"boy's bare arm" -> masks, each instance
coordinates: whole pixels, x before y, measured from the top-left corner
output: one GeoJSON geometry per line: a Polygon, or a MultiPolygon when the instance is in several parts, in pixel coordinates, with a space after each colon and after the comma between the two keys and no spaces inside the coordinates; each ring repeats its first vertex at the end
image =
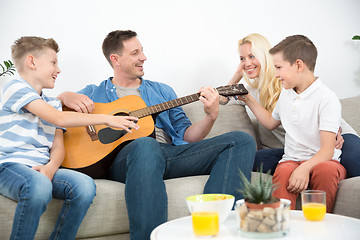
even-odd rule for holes
{"type": "Polygon", "coordinates": [[[269,112],[254,99],[251,95],[252,94],[248,94],[242,96],[241,100],[243,100],[251,110],[254,114],[260,123],[267,128],[267,129],[272,130],[279,126],[281,123],[280,121],[273,118],[270,112],[269,112]]]}
{"type": "Polygon", "coordinates": [[[324,161],[328,161],[332,159],[334,152],[335,138],[336,134],[331,132],[325,131],[320,131],[320,139],[321,143],[320,150],[310,159],[303,163],[293,171],[289,180],[289,185],[287,190],[291,192],[297,193],[307,189],[309,181],[310,172],[317,164],[324,161]]]}
{"type": "Polygon", "coordinates": [[[52,147],[50,151],[50,160],[47,164],[40,166],[35,166],[32,168],[47,176],[50,180],[50,182],[53,178],[53,177],[60,166],[64,159],[65,154],[65,150],[63,142],[63,130],[59,129],[56,129],[55,135],[52,147]]]}
{"type": "Polygon", "coordinates": [[[137,129],[140,127],[133,121],[138,121],[138,118],[129,116],[115,116],[103,114],[88,114],[69,111],[59,111],[46,102],[40,99],[38,99],[31,102],[25,106],[27,110],[50,123],[51,123],[59,127],[75,127],[93,125],[104,124],[116,128],[120,128],[130,132],[129,128],[133,129],[137,129]]]}

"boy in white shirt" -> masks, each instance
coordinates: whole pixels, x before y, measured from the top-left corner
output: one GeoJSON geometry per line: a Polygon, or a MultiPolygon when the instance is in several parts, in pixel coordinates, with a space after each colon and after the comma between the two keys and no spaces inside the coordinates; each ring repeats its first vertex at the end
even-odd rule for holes
{"type": "Polygon", "coordinates": [[[286,38],[270,50],[273,57],[277,77],[282,83],[284,88],[281,93],[272,115],[267,111],[250,95],[244,96],[244,100],[260,122],[267,128],[271,130],[282,124],[286,132],[285,139],[285,152],[273,175],[273,182],[278,185],[273,197],[284,198],[291,200],[291,209],[295,209],[296,201],[298,194],[309,187],[315,190],[324,190],[326,194],[327,212],[332,212],[339,181],[346,177],[346,171],[340,163],[341,150],[334,148],[335,140],[341,121],[341,105],[336,95],[321,82],[314,74],[317,55],[316,47],[307,37],[300,35],[294,35],[286,38]]]}

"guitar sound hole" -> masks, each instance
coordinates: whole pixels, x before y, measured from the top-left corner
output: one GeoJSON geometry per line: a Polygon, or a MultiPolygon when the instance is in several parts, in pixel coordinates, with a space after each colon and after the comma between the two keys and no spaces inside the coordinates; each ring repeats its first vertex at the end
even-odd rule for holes
{"type": "MultiPolygon", "coordinates": [[[[129,114],[125,112],[117,112],[119,113],[115,113],[114,116],[129,116],[129,114]]],[[[134,123],[137,123],[139,121],[134,121],[134,123]]]]}
{"type": "Polygon", "coordinates": [[[129,114],[125,112],[118,112],[113,115],[115,116],[129,116],[129,114]]]}

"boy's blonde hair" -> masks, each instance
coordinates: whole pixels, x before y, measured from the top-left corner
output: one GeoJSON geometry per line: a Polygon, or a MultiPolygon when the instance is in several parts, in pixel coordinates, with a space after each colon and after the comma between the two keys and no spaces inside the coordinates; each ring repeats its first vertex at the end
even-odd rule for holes
{"type": "Polygon", "coordinates": [[[253,88],[258,89],[259,93],[259,99],[260,103],[264,108],[270,112],[272,112],[275,106],[280,94],[282,87],[281,83],[275,76],[275,70],[272,57],[269,53],[269,49],[271,48],[271,45],[267,39],[263,36],[259,34],[253,33],[243,38],[238,41],[239,52],[242,45],[249,43],[251,46],[252,53],[259,62],[261,66],[260,70],[259,77],[250,81],[249,77],[245,74],[243,76],[246,82],[253,88]]]}
{"type": "Polygon", "coordinates": [[[303,61],[306,65],[310,71],[314,72],[317,56],[317,50],[315,46],[311,40],[305,36],[301,35],[295,35],[287,37],[275,46],[269,50],[272,55],[279,52],[282,52],[284,60],[289,62],[292,65],[299,59],[303,61]]]}
{"type": "Polygon", "coordinates": [[[51,38],[47,39],[39,37],[31,36],[27,36],[19,38],[15,41],[11,48],[12,55],[12,59],[18,72],[24,71],[23,70],[23,64],[22,64],[25,56],[29,54],[34,54],[32,55],[38,56],[42,50],[43,51],[46,47],[47,48],[53,49],[57,54],[59,51],[59,47],[55,40],[51,38]]]}

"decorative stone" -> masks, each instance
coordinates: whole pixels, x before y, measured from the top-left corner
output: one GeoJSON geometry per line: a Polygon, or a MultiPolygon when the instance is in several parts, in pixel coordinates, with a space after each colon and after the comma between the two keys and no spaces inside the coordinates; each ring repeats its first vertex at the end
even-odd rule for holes
{"type": "Polygon", "coordinates": [[[247,217],[248,210],[246,206],[244,205],[243,205],[238,208],[238,209],[240,216],[240,217],[242,220],[245,219],[246,215],[247,217]]]}
{"type": "Polygon", "coordinates": [[[265,207],[263,210],[263,215],[266,217],[270,217],[270,216],[274,217],[275,210],[274,209],[269,207],[265,207]]]}
{"type": "Polygon", "coordinates": [[[271,232],[270,226],[264,223],[262,223],[258,226],[257,231],[259,232],[268,233],[266,232],[271,232]]]}
{"type": "Polygon", "coordinates": [[[263,223],[269,226],[271,226],[277,223],[274,219],[274,216],[270,216],[272,217],[268,217],[264,218],[263,223]]]}
{"type": "Polygon", "coordinates": [[[258,227],[261,223],[261,221],[256,220],[252,218],[246,217],[247,225],[247,227],[248,231],[253,232],[255,232],[258,227]]]}
{"type": "Polygon", "coordinates": [[[242,219],[240,224],[241,226],[240,227],[242,230],[247,232],[248,230],[248,221],[247,221],[244,219],[242,219]]]}
{"type": "Polygon", "coordinates": [[[247,217],[252,218],[258,220],[263,220],[263,211],[261,210],[250,210],[248,213],[247,217]]]}

